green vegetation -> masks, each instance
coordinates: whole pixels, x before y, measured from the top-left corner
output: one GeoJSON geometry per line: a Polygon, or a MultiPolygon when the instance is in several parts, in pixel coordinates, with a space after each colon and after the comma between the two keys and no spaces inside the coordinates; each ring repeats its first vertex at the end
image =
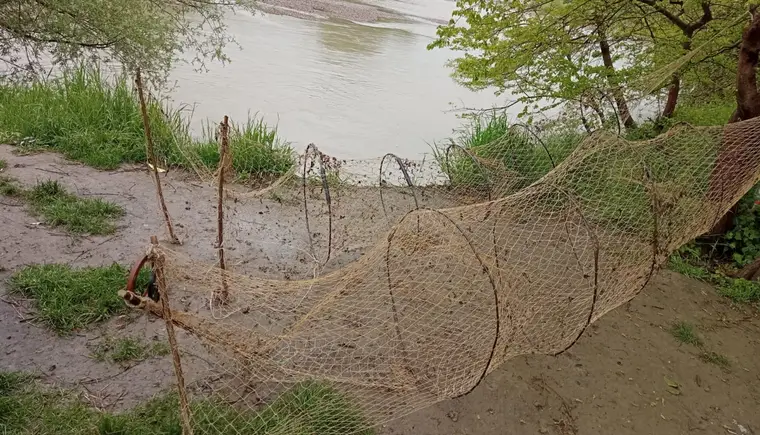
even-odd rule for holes
{"type": "Polygon", "coordinates": [[[4,170],[7,166],[7,162],[5,160],[1,159],[0,160],[0,171],[4,170]]]}
{"type": "Polygon", "coordinates": [[[668,258],[668,268],[689,277],[700,280],[709,281],[711,277],[711,273],[707,271],[705,267],[702,263],[701,255],[700,251],[691,244],[684,246],[668,258]]]}
{"type": "Polygon", "coordinates": [[[167,344],[161,341],[155,341],[149,344],[145,343],[141,340],[135,337],[122,337],[115,339],[107,336],[102,342],[98,343],[93,351],[93,357],[99,361],[108,361],[120,364],[138,362],[152,357],[168,355],[170,350],[167,344]]]}
{"type": "Polygon", "coordinates": [[[659,118],[670,118],[682,103],[697,105],[732,99],[736,88],[736,57],[743,27],[747,22],[747,3],[737,0],[732,0],[719,4],[712,2],[675,2],[608,0],[589,0],[579,4],[564,2],[485,2],[478,0],[459,0],[449,22],[438,27],[437,37],[428,48],[448,48],[462,54],[452,62],[455,78],[463,85],[473,89],[495,88],[499,94],[505,92],[525,108],[520,116],[529,117],[563,104],[577,111],[584,124],[593,128],[616,127],[617,119],[629,129],[637,125],[627,103],[630,99],[652,95],[668,95],[659,118]]]}
{"type": "MultiPolygon", "coordinates": [[[[10,294],[17,294],[33,299],[36,310],[35,319],[63,336],[92,323],[102,321],[116,314],[126,312],[126,305],[115,293],[125,287],[128,270],[117,264],[105,267],[92,267],[77,269],[61,264],[43,264],[29,266],[15,273],[10,280],[10,294]]],[[[147,284],[148,275],[144,274],[139,278],[141,288],[147,284]]]]}
{"type": "Polygon", "coordinates": [[[714,364],[724,370],[728,370],[731,365],[729,359],[723,355],[710,351],[704,351],[699,354],[699,359],[706,363],[714,364]]]}
{"type": "Polygon", "coordinates": [[[697,334],[695,330],[693,325],[683,321],[680,321],[673,324],[670,331],[674,338],[683,344],[687,344],[699,347],[703,346],[703,341],[697,334]]]}
{"type": "Polygon", "coordinates": [[[100,235],[113,233],[116,229],[114,220],[124,215],[124,210],[119,206],[101,199],[80,198],[66,191],[64,187],[56,181],[47,181],[39,183],[29,190],[23,190],[13,179],[0,177],[0,194],[25,199],[29,204],[33,213],[43,217],[48,225],[55,227],[61,226],[73,233],[100,235]]]}
{"type": "Polygon", "coordinates": [[[124,210],[119,206],[98,198],[81,198],[69,193],[56,181],[47,181],[36,184],[31,190],[25,192],[24,196],[29,202],[33,212],[44,217],[47,224],[54,227],[61,226],[74,233],[100,235],[113,233],[116,228],[113,220],[124,215],[124,210]]]}
{"type": "Polygon", "coordinates": [[[719,279],[716,279],[716,283],[719,293],[738,303],[755,303],[760,302],[760,283],[739,278],[728,278],[724,276],[720,276],[719,279]]]}
{"type": "MultiPolygon", "coordinates": [[[[10,83],[0,87],[0,142],[17,144],[23,149],[50,149],[60,152],[68,158],[100,169],[112,169],[123,163],[145,162],[145,142],[139,105],[126,77],[120,77],[111,84],[107,83],[100,70],[81,67],[58,79],[34,83],[30,85],[10,83]]],[[[157,153],[165,158],[174,143],[174,134],[184,128],[177,113],[164,116],[158,103],[149,104],[149,114],[157,153]]]]}
{"type": "MultiPolygon", "coordinates": [[[[678,204],[671,212],[671,218],[687,218],[699,210],[702,197],[708,186],[710,166],[703,163],[716,153],[719,143],[688,126],[678,126],[678,135],[661,137],[658,145],[640,146],[626,142],[611,132],[601,131],[595,133],[586,144],[589,148],[582,158],[588,161],[581,171],[574,171],[555,181],[561,189],[574,197],[576,205],[567,205],[567,198],[547,197],[542,199],[547,207],[576,207],[579,202],[589,221],[609,228],[650,238],[653,230],[652,199],[650,189],[653,184],[681,190],[665,192],[679,198],[678,204]]],[[[525,187],[543,176],[575,150],[586,136],[560,125],[534,135],[521,125],[510,125],[506,113],[494,113],[474,118],[471,125],[451,141],[457,147],[439,146],[434,152],[443,170],[449,175],[452,185],[465,187],[476,191],[485,189],[498,195],[507,195],[525,187]]]]}
{"type": "MultiPolygon", "coordinates": [[[[72,393],[60,390],[50,391],[35,383],[33,378],[23,373],[11,372],[0,372],[0,425],[4,425],[10,433],[22,435],[43,434],[71,434],[124,435],[129,434],[162,435],[178,435],[182,433],[179,417],[179,406],[176,394],[166,394],[155,397],[143,405],[121,414],[103,413],[87,407],[72,393]]],[[[225,403],[208,400],[197,400],[191,404],[194,432],[198,435],[217,434],[221,423],[225,425],[225,433],[266,434],[277,433],[299,435],[329,433],[337,430],[348,433],[371,434],[362,418],[346,399],[329,387],[314,383],[302,383],[281,394],[274,402],[256,412],[239,410],[225,403]]]]}
{"type": "Polygon", "coordinates": [[[8,177],[4,177],[0,176],[0,195],[5,196],[13,197],[20,196],[22,192],[21,188],[16,182],[16,181],[8,177]]]}
{"type": "Polygon", "coordinates": [[[720,252],[726,259],[731,261],[735,266],[740,268],[750,263],[760,255],[760,208],[755,203],[756,199],[755,196],[756,189],[753,189],[750,193],[741,199],[738,205],[737,213],[734,218],[734,227],[723,236],[719,243],[722,248],[720,252]]]}
{"type": "MultiPolygon", "coordinates": [[[[755,303],[760,302],[760,283],[740,278],[733,278],[723,273],[724,263],[720,259],[710,258],[709,254],[705,254],[693,243],[683,247],[669,258],[668,267],[672,270],[693,278],[707,282],[715,286],[719,293],[738,303],[755,303]]],[[[733,268],[733,265],[729,264],[729,268],[733,268]]]]}
{"type": "Polygon", "coordinates": [[[231,39],[224,19],[229,11],[242,9],[253,12],[253,0],[236,0],[221,2],[211,2],[204,0],[167,0],[160,2],[148,0],[131,0],[127,2],[116,2],[109,0],[57,0],[32,3],[21,0],[7,0],[0,7],[0,16],[13,18],[0,20],[0,31],[4,36],[0,41],[0,58],[3,62],[5,78],[23,79],[33,74],[43,75],[49,72],[51,64],[56,68],[74,62],[98,58],[122,64],[131,69],[138,65],[155,80],[163,79],[176,61],[188,55],[194,65],[202,69],[207,61],[227,60],[224,50],[231,39]]]}
{"type": "Polygon", "coordinates": [[[702,362],[714,364],[727,371],[730,367],[730,362],[727,357],[712,351],[704,350],[704,343],[700,336],[696,333],[695,327],[690,323],[683,321],[677,321],[670,327],[670,332],[676,340],[683,344],[691,345],[700,349],[698,357],[702,362]]]}
{"type": "Polygon", "coordinates": [[[534,137],[528,129],[533,127],[510,124],[506,112],[492,112],[484,115],[471,117],[469,125],[465,126],[449,144],[439,144],[433,148],[434,156],[444,172],[449,175],[452,185],[479,188],[504,182],[503,177],[509,177],[511,183],[506,193],[511,193],[529,185],[539,179],[567,157],[580,142],[583,136],[577,133],[562,130],[545,134],[538,138],[534,137]],[[470,152],[472,157],[462,151],[470,152]],[[492,171],[500,171],[497,175],[492,171]]]}
{"type": "Polygon", "coordinates": [[[672,117],[668,118],[659,118],[652,120],[651,119],[641,123],[634,128],[627,129],[625,133],[625,137],[630,140],[645,140],[652,139],[679,124],[688,124],[694,126],[719,126],[727,123],[736,107],[735,101],[731,100],[725,100],[721,101],[715,101],[680,105],[672,117]]]}
{"type": "MultiPolygon", "coordinates": [[[[126,76],[119,76],[109,80],[97,69],[81,66],[56,79],[34,82],[30,85],[19,83],[7,83],[0,87],[0,142],[10,142],[25,150],[48,149],[60,152],[68,158],[101,169],[113,169],[124,163],[142,163],[147,160],[142,118],[138,99],[126,76]]],[[[157,158],[164,165],[197,169],[199,165],[205,168],[204,172],[209,173],[215,170],[219,161],[219,151],[213,128],[208,127],[200,139],[193,139],[189,132],[189,125],[180,111],[165,107],[155,100],[149,100],[148,113],[157,158]]],[[[233,165],[239,177],[246,179],[283,175],[294,163],[291,146],[279,138],[276,128],[271,128],[259,118],[250,118],[243,124],[232,124],[230,134],[230,147],[233,157],[233,165]]]]}
{"type": "MultiPolygon", "coordinates": [[[[266,180],[285,174],[294,164],[293,149],[279,138],[276,127],[269,127],[261,118],[249,116],[247,121],[243,124],[230,123],[230,148],[233,156],[232,165],[238,177],[244,180],[253,179],[261,179],[266,180]]],[[[214,130],[207,122],[203,136],[203,141],[186,150],[195,156],[201,164],[210,169],[215,170],[218,166],[220,157],[218,144],[214,137],[214,130]]]]}

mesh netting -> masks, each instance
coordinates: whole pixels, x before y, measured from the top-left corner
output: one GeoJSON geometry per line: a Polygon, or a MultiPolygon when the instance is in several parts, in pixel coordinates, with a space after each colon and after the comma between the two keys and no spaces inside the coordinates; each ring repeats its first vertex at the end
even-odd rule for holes
{"type": "MultiPolygon", "coordinates": [[[[195,433],[299,433],[332,434],[358,433],[431,404],[471,392],[488,373],[514,356],[536,353],[554,355],[570,347],[594,320],[634,297],[676,248],[707,231],[758,179],[760,161],[760,118],[723,127],[696,128],[682,125],[651,141],[631,142],[601,131],[588,137],[560,164],[534,138],[511,135],[509,140],[524,140],[532,146],[509,147],[502,143],[475,151],[452,146],[438,154],[443,182],[415,183],[414,166],[391,154],[382,158],[380,174],[366,175],[366,184],[331,179],[330,160],[312,146],[302,162],[305,177],[280,182],[264,194],[304,199],[309,215],[309,247],[320,264],[325,264],[340,244],[350,244],[359,233],[343,222],[358,222],[344,217],[351,212],[362,217],[362,236],[374,244],[352,264],[314,279],[294,281],[268,280],[225,271],[161,246],[153,254],[163,257],[175,324],[180,328],[179,346],[185,354],[199,357],[184,361],[195,433]],[[209,307],[209,296],[223,285],[229,289],[228,303],[209,307]],[[351,194],[365,199],[365,207],[341,208],[351,194]],[[315,242],[313,233],[322,231],[322,244],[315,242]]],[[[160,306],[145,298],[144,306],[160,316],[160,306]]]]}

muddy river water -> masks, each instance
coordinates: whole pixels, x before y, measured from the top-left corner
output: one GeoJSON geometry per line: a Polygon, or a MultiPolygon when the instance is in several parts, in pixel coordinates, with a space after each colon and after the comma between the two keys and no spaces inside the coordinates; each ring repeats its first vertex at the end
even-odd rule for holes
{"type": "MultiPolygon", "coordinates": [[[[232,60],[228,65],[211,64],[209,72],[199,73],[186,64],[175,68],[171,77],[176,87],[171,95],[174,104],[193,104],[193,130],[199,132],[204,119],[219,119],[226,113],[234,120],[244,120],[248,113],[261,115],[269,122],[278,124],[281,135],[299,151],[312,141],[324,152],[345,159],[365,159],[393,152],[405,158],[420,159],[423,153],[429,153],[431,143],[447,137],[462,124],[452,109],[459,107],[489,107],[503,103],[504,97],[497,98],[491,90],[472,92],[455,83],[445,65],[456,53],[441,49],[430,51],[425,48],[434,38],[437,24],[448,21],[455,4],[448,0],[366,0],[361,3],[348,0],[264,0],[259,2],[263,12],[253,15],[243,11],[229,16],[228,26],[240,47],[230,47],[228,53],[232,60]]],[[[521,107],[513,107],[515,115],[521,107]]]]}

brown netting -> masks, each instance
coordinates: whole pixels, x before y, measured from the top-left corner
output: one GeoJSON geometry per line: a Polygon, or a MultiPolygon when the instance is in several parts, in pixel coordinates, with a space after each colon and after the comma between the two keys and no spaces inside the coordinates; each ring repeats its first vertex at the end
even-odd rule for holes
{"type": "MultiPolygon", "coordinates": [[[[309,248],[320,267],[328,262],[326,247],[353,243],[346,213],[366,214],[366,227],[372,227],[373,246],[351,265],[312,279],[293,281],[268,280],[220,270],[162,246],[152,252],[164,257],[174,322],[180,329],[179,345],[185,354],[198,356],[185,364],[195,434],[280,433],[338,434],[358,433],[431,404],[471,392],[489,372],[514,356],[533,353],[556,354],[570,348],[592,321],[634,297],[676,248],[707,231],[757,181],[760,173],[760,118],[722,127],[678,126],[654,140],[634,143],[603,131],[588,137],[553,170],[532,138],[529,155],[495,155],[505,144],[477,151],[451,146],[439,154],[444,182],[419,183],[410,164],[392,154],[384,157],[374,185],[331,179],[330,169],[320,173],[318,162],[328,159],[311,146],[316,176],[294,177],[264,194],[297,197],[304,194],[309,215],[309,248]],[[211,306],[207,303],[224,278],[231,296],[227,305],[211,306]],[[350,194],[365,198],[366,207],[349,210],[341,207],[350,194]],[[321,244],[312,239],[317,225],[325,227],[330,216],[330,230],[323,228],[321,244]],[[516,169],[537,167],[534,172],[516,169]]],[[[142,305],[160,316],[159,305],[145,298],[142,305]]]]}

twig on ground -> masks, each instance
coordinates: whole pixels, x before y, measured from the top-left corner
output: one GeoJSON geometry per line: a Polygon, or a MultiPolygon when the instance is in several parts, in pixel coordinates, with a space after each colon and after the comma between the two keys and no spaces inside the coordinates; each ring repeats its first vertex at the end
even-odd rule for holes
{"type": "Polygon", "coordinates": [[[34,168],[40,171],[42,171],[59,175],[68,176],[70,176],[70,174],[66,172],[57,170],[53,170],[42,168],[34,168]]]}

